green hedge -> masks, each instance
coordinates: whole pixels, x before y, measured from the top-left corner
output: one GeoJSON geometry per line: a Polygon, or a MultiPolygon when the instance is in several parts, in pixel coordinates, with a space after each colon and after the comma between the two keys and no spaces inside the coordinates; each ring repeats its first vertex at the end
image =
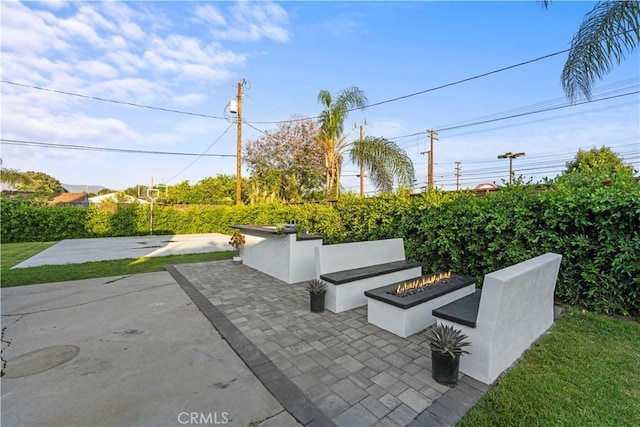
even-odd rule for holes
{"type": "MultiPolygon", "coordinates": [[[[469,193],[447,193],[435,191],[411,198],[408,194],[386,195],[363,199],[350,195],[343,196],[335,206],[327,204],[286,205],[274,203],[245,206],[193,207],[182,209],[154,206],[154,234],[233,233],[233,224],[269,224],[287,222],[293,219],[313,233],[324,235],[326,244],[342,242],[404,237],[407,257],[422,261],[426,272],[448,270],[475,276],[480,282],[485,274],[547,252],[554,252],[564,255],[555,296],[568,303],[580,305],[598,312],[640,316],[640,182],[575,188],[560,185],[535,194],[530,187],[510,186],[481,198],[469,193]]],[[[149,235],[149,206],[123,205],[108,208],[92,206],[88,209],[39,207],[2,199],[2,242],[45,241],[85,237],[149,235]]]]}

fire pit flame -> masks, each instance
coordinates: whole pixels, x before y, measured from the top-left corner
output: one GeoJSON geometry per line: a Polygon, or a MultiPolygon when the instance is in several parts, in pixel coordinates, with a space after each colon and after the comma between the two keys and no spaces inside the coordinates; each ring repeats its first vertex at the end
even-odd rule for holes
{"type": "Polygon", "coordinates": [[[410,291],[415,290],[419,290],[425,287],[438,284],[438,283],[451,277],[451,272],[446,272],[436,273],[431,276],[417,279],[412,281],[406,282],[398,285],[396,289],[395,294],[400,296],[410,291]]]}

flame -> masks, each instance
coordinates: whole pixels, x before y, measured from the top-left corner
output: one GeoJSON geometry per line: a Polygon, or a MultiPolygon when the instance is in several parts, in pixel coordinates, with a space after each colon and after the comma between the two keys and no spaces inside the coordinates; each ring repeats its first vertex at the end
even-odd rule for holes
{"type": "Polygon", "coordinates": [[[435,273],[428,277],[424,277],[400,284],[396,287],[396,294],[403,294],[408,291],[415,289],[419,289],[423,288],[427,286],[436,284],[443,280],[449,279],[451,276],[451,271],[447,272],[435,273]]]}

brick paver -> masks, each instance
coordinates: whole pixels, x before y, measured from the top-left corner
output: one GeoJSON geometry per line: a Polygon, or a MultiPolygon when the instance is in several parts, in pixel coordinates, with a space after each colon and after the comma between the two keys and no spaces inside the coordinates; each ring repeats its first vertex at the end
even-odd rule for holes
{"type": "MultiPolygon", "coordinates": [[[[463,375],[458,385],[452,388],[436,383],[431,376],[430,350],[423,332],[404,339],[368,323],[366,306],[337,314],[330,312],[310,313],[309,296],[302,283],[290,285],[250,268],[227,261],[175,265],[168,269],[172,274],[179,273],[218,310],[209,309],[212,323],[228,341],[226,333],[241,346],[241,351],[232,346],[265,384],[277,399],[288,399],[289,404],[300,404],[294,412],[282,403],[302,424],[319,425],[440,425],[455,424],[489,387],[463,375]]],[[[195,303],[199,295],[183,286],[195,303]]]]}

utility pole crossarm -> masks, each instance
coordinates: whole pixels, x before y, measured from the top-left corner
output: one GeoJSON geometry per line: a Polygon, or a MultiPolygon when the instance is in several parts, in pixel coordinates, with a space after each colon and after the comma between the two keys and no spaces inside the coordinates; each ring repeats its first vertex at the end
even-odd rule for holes
{"type": "Polygon", "coordinates": [[[508,158],[509,160],[509,184],[513,183],[514,174],[513,169],[513,159],[519,157],[524,156],[526,152],[511,153],[513,152],[507,152],[505,153],[497,156],[498,159],[503,159],[508,158]]]}

